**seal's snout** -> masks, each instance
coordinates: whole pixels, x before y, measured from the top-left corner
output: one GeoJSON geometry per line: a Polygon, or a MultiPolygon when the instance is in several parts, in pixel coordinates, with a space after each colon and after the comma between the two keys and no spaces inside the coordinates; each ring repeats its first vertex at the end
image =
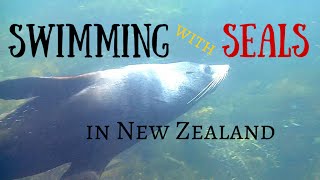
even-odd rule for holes
{"type": "MultiPolygon", "coordinates": [[[[203,89],[200,89],[200,92],[193,97],[187,104],[189,104],[193,102],[196,102],[209,92],[211,92],[211,90],[214,90],[227,75],[230,68],[229,65],[209,65],[211,66],[206,65],[204,70],[206,73],[207,75],[208,73],[210,74],[212,79],[208,83],[203,89]]],[[[206,80],[208,80],[207,78],[206,80]]]]}
{"type": "Polygon", "coordinates": [[[223,78],[227,75],[230,68],[230,66],[228,65],[213,65],[209,66],[211,67],[213,73],[213,77],[223,77],[223,78]]]}

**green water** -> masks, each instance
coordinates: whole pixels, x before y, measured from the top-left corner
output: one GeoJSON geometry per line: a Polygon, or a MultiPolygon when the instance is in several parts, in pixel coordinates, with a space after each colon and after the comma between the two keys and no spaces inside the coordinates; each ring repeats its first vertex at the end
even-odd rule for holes
{"type": "MultiPolygon", "coordinates": [[[[212,179],[216,180],[247,179],[279,179],[316,180],[320,179],[320,94],[319,78],[320,74],[320,39],[319,2],[314,0],[302,1],[256,1],[250,0],[228,1],[217,0],[211,1],[158,1],[136,0],[131,1],[117,0],[92,0],[48,1],[32,0],[27,2],[15,0],[1,0],[0,5],[1,24],[0,29],[0,80],[33,76],[67,76],[120,67],[130,64],[151,63],[165,63],[183,61],[189,61],[212,64],[230,64],[231,70],[228,76],[215,93],[209,95],[179,119],[204,125],[221,124],[232,126],[237,125],[267,124],[275,127],[276,135],[270,140],[259,140],[241,141],[237,140],[187,141],[176,140],[169,138],[163,141],[146,141],[136,145],[115,158],[116,165],[106,170],[101,179],[212,179]],[[114,59],[110,57],[86,59],[81,52],[77,52],[78,58],[57,58],[52,51],[46,59],[41,55],[35,58],[28,54],[18,59],[12,57],[7,47],[18,42],[9,32],[9,26],[14,23],[23,24],[32,23],[45,26],[49,23],[70,23],[78,25],[98,23],[108,25],[115,23],[121,24],[130,23],[142,24],[146,23],[157,24],[164,23],[169,25],[169,31],[161,35],[170,45],[170,52],[168,58],[160,59],[154,55],[150,58],[130,59],[114,59]],[[274,24],[287,23],[289,27],[296,23],[303,23],[307,25],[306,33],[310,44],[309,56],[300,59],[295,57],[283,59],[232,58],[228,59],[223,53],[221,46],[231,41],[223,34],[223,25],[227,23],[257,23],[257,30],[250,32],[257,42],[250,46],[249,51],[258,51],[260,46],[260,37],[264,27],[268,23],[274,24]],[[208,56],[175,36],[177,24],[182,24],[214,43],[217,47],[212,56],[208,56]]],[[[17,107],[22,101],[8,101],[0,100],[0,114],[9,112],[17,107]]],[[[286,45],[301,43],[293,34],[289,32],[286,45]]],[[[47,179],[51,175],[45,174],[39,179],[47,179]]],[[[174,137],[176,133],[171,133],[168,137],[174,137]]],[[[58,177],[60,170],[52,177],[58,177]]],[[[22,36],[27,37],[27,31],[22,36]]]]}

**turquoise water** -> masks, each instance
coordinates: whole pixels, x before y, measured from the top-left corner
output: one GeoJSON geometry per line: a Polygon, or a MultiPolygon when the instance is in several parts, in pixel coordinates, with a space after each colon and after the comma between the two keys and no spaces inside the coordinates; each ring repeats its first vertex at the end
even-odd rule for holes
{"type": "MultiPolygon", "coordinates": [[[[15,0],[1,0],[0,5],[1,22],[0,31],[0,80],[32,76],[66,76],[125,66],[129,64],[152,63],[164,63],[184,61],[212,64],[230,64],[231,70],[228,76],[215,93],[209,95],[179,119],[186,120],[205,125],[216,124],[234,125],[243,124],[268,124],[273,126],[277,132],[272,140],[242,141],[181,141],[168,138],[163,142],[146,141],[136,145],[116,158],[120,164],[104,173],[104,178],[125,179],[238,179],[295,179],[316,180],[320,179],[320,106],[319,99],[320,37],[319,2],[315,0],[303,1],[282,0],[278,1],[256,1],[250,0],[228,1],[217,0],[211,1],[157,1],[135,0],[131,1],[117,0],[92,0],[48,1],[32,0],[27,2],[15,0]],[[153,54],[151,58],[127,59],[115,59],[110,57],[86,59],[82,52],[75,52],[78,57],[71,59],[60,59],[55,57],[55,51],[50,49],[46,59],[41,55],[33,59],[28,52],[23,58],[17,59],[10,56],[8,46],[18,42],[9,32],[9,25],[14,24],[28,24],[29,22],[38,25],[73,23],[79,27],[87,23],[91,24],[98,23],[104,25],[134,23],[140,24],[149,23],[154,25],[164,23],[169,25],[169,31],[161,34],[161,39],[170,43],[170,52],[168,58],[160,59],[153,54]],[[290,30],[295,23],[303,23],[308,26],[304,33],[309,40],[310,48],[308,56],[299,59],[295,57],[282,59],[226,57],[223,53],[221,46],[232,42],[223,32],[223,26],[227,23],[241,24],[248,23],[257,23],[257,29],[249,32],[255,42],[249,47],[249,51],[259,51],[261,35],[266,24],[270,23],[274,25],[276,38],[279,31],[276,27],[280,23],[288,23],[287,45],[301,44],[301,40],[297,38],[290,30]],[[211,57],[207,55],[175,36],[178,24],[185,26],[217,46],[211,57]]],[[[14,109],[18,102],[0,100],[0,114],[14,109]]],[[[24,29],[23,37],[27,38],[27,33],[24,29]]],[[[56,49],[55,40],[51,49],[56,49]]],[[[236,35],[241,35],[239,30],[236,35]]]]}

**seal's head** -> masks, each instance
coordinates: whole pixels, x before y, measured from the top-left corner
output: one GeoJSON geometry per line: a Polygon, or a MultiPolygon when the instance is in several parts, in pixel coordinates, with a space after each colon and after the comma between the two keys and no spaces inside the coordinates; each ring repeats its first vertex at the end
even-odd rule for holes
{"type": "Polygon", "coordinates": [[[129,79],[137,79],[134,83],[136,84],[130,87],[135,87],[135,89],[141,89],[138,91],[144,95],[136,101],[144,101],[142,102],[155,101],[147,103],[152,105],[159,104],[163,104],[162,110],[166,109],[174,108],[176,113],[180,109],[180,114],[184,112],[208,93],[212,92],[226,76],[229,69],[229,65],[210,65],[187,62],[178,62],[180,63],[162,64],[154,64],[134,65],[125,67],[127,75],[126,77],[132,77],[129,79]]]}
{"type": "Polygon", "coordinates": [[[228,73],[229,69],[229,65],[212,65],[200,64],[188,62],[178,62],[180,63],[165,64],[156,66],[153,68],[157,76],[160,80],[162,86],[163,92],[163,96],[167,98],[165,99],[178,100],[182,103],[191,105],[195,103],[207,94],[214,91],[221,81],[225,78],[228,73]]]}

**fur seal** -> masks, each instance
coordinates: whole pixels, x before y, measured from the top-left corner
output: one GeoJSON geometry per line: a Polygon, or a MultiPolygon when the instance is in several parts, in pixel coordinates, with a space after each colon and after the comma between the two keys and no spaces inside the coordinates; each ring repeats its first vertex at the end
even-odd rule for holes
{"type": "Polygon", "coordinates": [[[4,118],[0,122],[0,179],[8,179],[19,178],[36,174],[53,168],[65,163],[71,163],[71,168],[63,175],[63,179],[87,171],[101,173],[114,156],[136,143],[136,140],[130,140],[114,141],[112,135],[108,141],[88,141],[86,130],[87,124],[114,124],[118,121],[125,122],[131,121],[145,125],[152,124],[164,125],[173,120],[184,113],[204,96],[215,89],[220,82],[226,77],[230,65],[207,65],[188,62],[180,62],[168,64],[148,64],[132,65],[121,68],[102,71],[71,77],[33,77],[10,80],[0,82],[0,98],[5,100],[16,99],[29,99],[26,103],[4,118]]]}

